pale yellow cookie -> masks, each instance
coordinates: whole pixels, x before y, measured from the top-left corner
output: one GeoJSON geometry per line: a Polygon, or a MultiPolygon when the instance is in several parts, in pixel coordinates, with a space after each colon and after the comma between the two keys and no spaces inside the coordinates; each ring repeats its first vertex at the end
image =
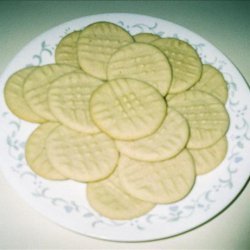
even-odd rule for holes
{"type": "Polygon", "coordinates": [[[194,163],[191,155],[187,150],[183,150],[180,154],[168,160],[153,162],[148,162],[135,160],[122,155],[120,158],[119,164],[117,169],[121,183],[125,190],[131,195],[143,200],[155,203],[170,203],[175,202],[185,197],[191,190],[194,184],[196,177],[194,163]]]}
{"type": "Polygon", "coordinates": [[[167,94],[167,96],[165,98],[167,102],[177,94],[167,94]]]}
{"type": "Polygon", "coordinates": [[[115,168],[118,160],[118,153],[114,141],[109,138],[105,133],[92,134],[81,133],[61,125],[54,130],[47,139],[46,147],[49,160],[58,171],[69,178],[77,181],[86,182],[99,180],[104,178],[111,174],[115,168]]]}
{"type": "Polygon", "coordinates": [[[90,110],[92,118],[99,128],[110,136],[117,139],[124,140],[131,140],[140,138],[151,134],[159,128],[165,117],[167,110],[167,106],[164,99],[157,90],[148,84],[134,79],[119,79],[110,81],[102,85],[95,90],[90,101],[90,110]]]}
{"type": "Polygon", "coordinates": [[[172,94],[181,92],[188,89],[194,85],[200,78],[202,71],[202,64],[198,54],[194,48],[188,43],[178,39],[174,38],[161,38],[152,42],[152,44],[161,49],[167,56],[172,67],[173,73],[173,77],[171,86],[169,92],[172,94]]]}
{"type": "Polygon", "coordinates": [[[169,108],[168,113],[160,128],[156,132],[151,135],[138,140],[128,141],[123,141],[117,140],[116,144],[120,152],[132,158],[140,160],[149,161],[158,161],[170,158],[174,156],[180,152],[185,146],[189,138],[189,129],[188,124],[185,118],[175,110],[169,108]]]}
{"type": "Polygon", "coordinates": [[[49,122],[43,124],[36,128],[36,129],[30,136],[26,144],[25,151],[26,160],[31,169],[38,175],[44,178],[51,180],[62,180],[66,179],[66,177],[56,170],[53,165],[49,162],[47,155],[46,148],[46,141],[51,132],[57,127],[59,126],[59,123],[49,122]]]}
{"type": "Polygon", "coordinates": [[[67,64],[80,68],[80,66],[78,60],[77,47],[77,43],[80,33],[80,31],[76,31],[69,33],[69,34],[62,38],[56,48],[55,53],[55,59],[56,63],[63,64],[67,64]]]}
{"type": "Polygon", "coordinates": [[[212,66],[208,64],[204,64],[203,67],[202,74],[200,80],[194,85],[192,89],[201,90],[207,92],[212,95],[218,98],[222,103],[226,103],[227,97],[228,97],[228,93],[227,84],[221,72],[212,66]]]}
{"type": "Polygon", "coordinates": [[[191,149],[189,150],[194,159],[196,170],[196,174],[199,175],[205,174],[211,171],[217,167],[219,166],[219,165],[224,159],[226,155],[227,151],[227,138],[224,136],[216,143],[211,146],[206,148],[196,149],[191,149]]]}
{"type": "Polygon", "coordinates": [[[221,138],[225,135],[228,129],[229,125],[229,117],[226,109],[222,103],[218,99],[211,95],[205,92],[197,90],[190,90],[176,95],[168,101],[169,106],[172,107],[181,113],[187,120],[189,124],[190,128],[190,138],[187,145],[188,148],[196,149],[210,146],[217,142],[221,138]]]}
{"type": "Polygon", "coordinates": [[[81,68],[86,72],[98,78],[106,80],[106,74],[107,64],[112,54],[120,47],[133,42],[133,37],[125,30],[119,26],[115,24],[107,22],[96,22],[98,23],[93,23],[86,27],[81,31],[80,36],[78,42],[78,58],[81,68]]]}
{"type": "Polygon", "coordinates": [[[87,185],[87,198],[90,204],[97,212],[106,217],[110,219],[119,220],[127,220],[135,218],[143,215],[150,211],[155,205],[155,204],[138,199],[126,193],[122,187],[118,176],[115,172],[108,178],[98,182],[94,182],[87,185]]]}
{"type": "Polygon", "coordinates": [[[153,41],[158,39],[161,38],[160,36],[155,34],[149,33],[139,33],[133,36],[135,41],[137,42],[148,43],[153,42],[153,41]]]}
{"type": "Polygon", "coordinates": [[[49,90],[48,97],[49,107],[54,116],[63,124],[71,128],[81,132],[92,133],[96,133],[100,131],[93,122],[90,116],[89,107],[89,102],[92,92],[99,86],[104,83],[102,81],[96,78],[90,76],[83,72],[72,72],[62,76],[53,82],[49,90]]]}
{"type": "Polygon", "coordinates": [[[146,82],[154,87],[164,96],[166,95],[170,86],[172,78],[172,70],[167,58],[161,50],[152,45],[143,43],[133,43],[128,45],[124,46],[116,51],[112,56],[108,64],[107,75],[109,80],[120,78],[130,78],[140,80],[146,82]]]}
{"type": "Polygon", "coordinates": [[[24,97],[27,102],[34,112],[38,113],[42,118],[52,121],[56,121],[56,119],[49,109],[48,100],[48,91],[50,86],[52,82],[61,76],[65,74],[76,70],[76,68],[72,66],[68,65],[60,64],[51,64],[42,66],[35,69],[28,77],[25,82],[24,87],[24,97]]]}
{"type": "Polygon", "coordinates": [[[24,98],[24,85],[26,78],[37,68],[35,67],[28,67],[30,68],[25,68],[18,71],[11,75],[6,83],[4,90],[4,95],[6,103],[9,108],[14,114],[20,118],[30,122],[39,123],[45,122],[45,119],[39,116],[37,113],[33,112],[33,111],[27,103],[24,98]]]}

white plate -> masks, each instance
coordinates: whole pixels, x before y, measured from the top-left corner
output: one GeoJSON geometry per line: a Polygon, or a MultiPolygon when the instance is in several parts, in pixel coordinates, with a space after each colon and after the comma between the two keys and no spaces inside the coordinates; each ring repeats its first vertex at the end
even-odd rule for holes
{"type": "Polygon", "coordinates": [[[6,69],[0,80],[1,93],[0,106],[1,127],[0,131],[1,165],[4,175],[8,181],[25,200],[34,208],[53,221],[66,228],[89,236],[116,241],[142,241],[159,239],[176,235],[194,228],[208,221],[227,207],[238,195],[248,180],[250,172],[250,123],[250,96],[248,86],[235,66],[217,49],[204,39],[190,31],[180,26],[157,18],[133,14],[116,13],[83,17],[58,26],[42,34],[32,41],[19,52],[6,69]],[[90,208],[85,196],[85,185],[71,181],[56,182],[44,180],[33,173],[26,164],[24,156],[24,147],[28,136],[34,129],[36,125],[20,120],[9,111],[5,104],[3,94],[3,88],[8,77],[17,70],[29,65],[42,65],[54,62],[54,52],[55,46],[64,35],[74,30],[80,29],[93,22],[102,20],[110,21],[120,25],[133,34],[140,32],[150,32],[166,37],[177,37],[187,41],[196,48],[204,63],[210,63],[221,71],[228,83],[229,91],[229,98],[227,105],[231,123],[228,134],[229,146],[228,152],[225,160],[218,168],[206,175],[198,177],[192,192],[184,199],[174,204],[158,206],[145,216],[129,221],[112,221],[100,216],[90,208]]]}

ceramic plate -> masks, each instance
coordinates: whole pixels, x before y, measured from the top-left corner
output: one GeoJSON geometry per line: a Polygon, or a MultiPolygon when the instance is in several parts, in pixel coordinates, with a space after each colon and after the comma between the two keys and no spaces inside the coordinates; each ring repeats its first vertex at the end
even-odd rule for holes
{"type": "Polygon", "coordinates": [[[32,41],[19,52],[8,66],[1,77],[0,83],[1,91],[0,107],[1,127],[0,132],[1,162],[1,168],[7,180],[28,203],[42,214],[63,227],[85,235],[115,241],[146,241],[173,236],[190,230],[208,221],[227,207],[237,196],[248,180],[250,171],[250,123],[250,96],[248,86],[235,66],[217,49],[210,43],[194,33],[180,26],[167,21],[151,17],[133,14],[116,13],[83,17],[60,25],[42,34],[32,41]],[[3,95],[3,88],[8,77],[14,72],[29,65],[42,65],[54,62],[54,54],[55,46],[63,36],[72,31],[82,29],[87,25],[97,21],[111,21],[125,28],[132,34],[140,32],[150,32],[165,37],[176,37],[189,42],[198,52],[203,62],[211,64],[222,72],[228,84],[229,92],[229,98],[226,105],[230,116],[231,124],[227,135],[229,143],[227,156],[220,166],[208,174],[198,177],[194,188],[186,198],[176,203],[168,205],[158,205],[149,213],[137,219],[126,221],[113,221],[99,215],[90,208],[85,196],[85,185],[71,181],[48,181],[39,177],[32,172],[27,165],[24,156],[24,147],[29,134],[35,129],[36,125],[20,120],[11,113],[6,106],[3,95]]]}

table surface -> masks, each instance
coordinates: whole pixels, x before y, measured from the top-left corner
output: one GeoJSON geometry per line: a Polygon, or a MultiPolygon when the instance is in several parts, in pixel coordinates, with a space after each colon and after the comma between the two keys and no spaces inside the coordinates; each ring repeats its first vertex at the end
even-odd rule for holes
{"type": "MultiPolygon", "coordinates": [[[[161,18],[181,25],[193,31],[212,43],[233,61],[248,82],[250,84],[250,48],[249,44],[250,36],[249,22],[250,2],[246,1],[5,1],[0,1],[0,75],[7,65],[21,48],[36,36],[49,29],[62,23],[79,17],[101,13],[120,12],[143,14],[161,18]]],[[[249,249],[250,243],[250,221],[249,208],[250,186],[248,185],[232,205],[217,217],[204,225],[196,229],[176,237],[157,241],[141,243],[119,243],[94,239],[71,232],[51,222],[30,207],[10,186],[0,171],[0,249],[124,249],[249,249]]]]}

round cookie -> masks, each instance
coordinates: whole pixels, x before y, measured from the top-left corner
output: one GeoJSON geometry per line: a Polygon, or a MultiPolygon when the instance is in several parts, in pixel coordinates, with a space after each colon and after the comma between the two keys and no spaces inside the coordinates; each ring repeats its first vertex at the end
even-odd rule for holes
{"type": "Polygon", "coordinates": [[[160,36],[155,34],[149,33],[139,33],[133,36],[135,41],[137,42],[148,43],[153,42],[153,41],[158,39],[161,38],[160,36]]]}
{"type": "Polygon", "coordinates": [[[93,122],[90,116],[89,106],[89,102],[92,92],[99,86],[104,83],[102,81],[96,78],[90,76],[83,72],[73,72],[66,74],[52,82],[48,95],[48,99],[49,107],[54,116],[64,125],[81,132],[92,133],[96,133],[100,131],[93,122]]]}
{"type": "Polygon", "coordinates": [[[37,68],[35,67],[28,67],[30,68],[25,68],[18,71],[11,75],[7,81],[4,90],[4,95],[6,103],[10,110],[17,116],[22,119],[30,122],[39,123],[45,122],[45,119],[41,117],[36,113],[32,110],[24,98],[24,85],[26,78],[37,68]]]}
{"type": "Polygon", "coordinates": [[[66,179],[66,177],[56,170],[49,160],[48,160],[46,148],[46,143],[47,139],[54,129],[59,126],[59,123],[52,122],[48,122],[43,124],[36,128],[36,129],[30,136],[26,144],[25,151],[26,160],[31,169],[38,175],[44,178],[51,180],[62,180],[66,179]]]}
{"type": "Polygon", "coordinates": [[[203,67],[202,74],[200,80],[194,85],[192,89],[200,90],[208,93],[218,98],[222,103],[226,103],[227,97],[228,97],[228,93],[227,84],[222,74],[222,73],[212,66],[208,64],[204,64],[203,67]]]}
{"type": "Polygon", "coordinates": [[[95,90],[90,101],[90,112],[93,120],[99,128],[113,138],[123,140],[131,140],[143,137],[151,134],[159,128],[165,117],[167,111],[167,107],[165,101],[158,91],[147,83],[132,79],[115,79],[117,80],[110,81],[102,85],[95,90]]]}
{"type": "Polygon", "coordinates": [[[227,138],[224,136],[216,143],[211,146],[206,148],[196,149],[188,149],[191,154],[193,158],[195,163],[196,173],[198,175],[202,175],[207,173],[211,171],[217,167],[222,162],[226,155],[227,151],[227,138]]]}
{"type": "Polygon", "coordinates": [[[54,130],[50,135],[47,140],[46,146],[48,158],[55,168],[56,169],[65,176],[76,181],[85,182],[96,181],[104,178],[111,174],[115,168],[118,160],[118,155],[119,155],[113,140],[103,133],[92,134],[81,133],[61,125],[54,130]]]}
{"type": "Polygon", "coordinates": [[[166,95],[170,86],[172,78],[172,70],[167,58],[161,50],[152,45],[143,43],[133,43],[122,47],[115,52],[110,59],[107,70],[107,76],[109,80],[120,78],[130,78],[146,82],[154,87],[164,96],[166,95]]]}
{"type": "Polygon", "coordinates": [[[178,39],[174,38],[159,38],[151,43],[162,50],[166,55],[172,67],[173,73],[173,77],[171,86],[169,90],[169,93],[173,94],[182,92],[192,87],[200,78],[202,71],[202,64],[198,54],[194,48],[188,43],[178,39]]]}
{"type": "Polygon", "coordinates": [[[56,63],[63,64],[68,64],[78,68],[80,68],[79,61],[78,63],[77,44],[80,33],[80,31],[76,31],[69,33],[69,34],[62,38],[56,48],[55,53],[55,59],[56,63]]]}
{"type": "Polygon", "coordinates": [[[133,196],[143,200],[155,203],[170,203],[175,202],[185,197],[191,190],[194,184],[196,177],[194,163],[191,155],[187,150],[183,150],[180,154],[170,159],[156,162],[149,162],[134,160],[123,155],[120,157],[119,164],[117,169],[121,183],[126,192],[133,196]]]}
{"type": "Polygon", "coordinates": [[[167,159],[172,157],[179,153],[185,146],[189,138],[189,129],[188,124],[185,118],[175,110],[169,108],[168,113],[160,128],[156,132],[151,135],[138,140],[128,141],[123,141],[117,140],[116,144],[118,148],[121,153],[126,155],[131,158],[139,160],[148,161],[159,161],[167,159]]]}
{"type": "Polygon", "coordinates": [[[119,26],[115,24],[107,22],[97,22],[91,24],[83,29],[80,34],[78,42],[78,57],[79,63],[82,69],[89,74],[98,78],[105,80],[106,76],[107,64],[112,54],[120,47],[133,42],[133,37],[125,30],[119,26]]]}
{"type": "Polygon", "coordinates": [[[168,105],[173,108],[180,112],[187,120],[190,128],[190,138],[188,142],[187,147],[191,149],[197,149],[207,147],[212,145],[225,135],[228,129],[229,125],[229,116],[226,109],[222,103],[218,99],[211,95],[205,92],[197,90],[190,90],[179,94],[175,96],[168,101],[168,105]]]}
{"type": "Polygon", "coordinates": [[[143,201],[132,196],[126,193],[123,189],[120,183],[119,177],[115,172],[109,177],[101,181],[87,184],[87,198],[92,208],[93,208],[102,215],[110,219],[119,220],[127,220],[135,218],[143,215],[153,209],[155,205],[154,203],[143,201]]]}
{"type": "Polygon", "coordinates": [[[25,82],[24,87],[24,97],[26,101],[32,109],[35,112],[45,119],[51,121],[56,121],[56,119],[49,109],[48,100],[48,91],[51,84],[54,80],[67,73],[77,70],[75,67],[69,65],[63,64],[47,64],[49,65],[42,66],[35,69],[28,77],[25,82]]]}

